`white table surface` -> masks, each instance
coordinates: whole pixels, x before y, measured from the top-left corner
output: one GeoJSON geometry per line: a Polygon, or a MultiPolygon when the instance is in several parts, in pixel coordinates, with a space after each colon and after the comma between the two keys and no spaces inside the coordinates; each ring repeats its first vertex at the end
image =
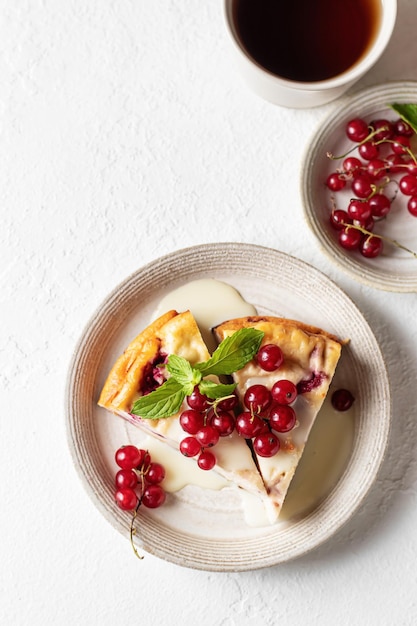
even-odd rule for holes
{"type": "MultiPolygon", "coordinates": [[[[292,110],[273,106],[249,92],[234,71],[220,0],[65,0],[1,0],[0,11],[1,294],[2,336],[0,347],[1,411],[0,429],[1,489],[0,622],[6,626],[61,624],[114,626],[120,624],[198,624],[222,626],[276,625],[411,625],[417,623],[417,295],[382,292],[358,283],[325,258],[304,222],[299,192],[299,171],[307,139],[336,103],[311,110],[292,110]],[[352,297],[371,325],[386,358],[393,389],[393,427],[387,455],[376,484],[354,518],[327,543],[306,556],[272,568],[244,573],[210,573],[182,568],[149,555],[141,562],[134,558],[129,543],[102,517],[82,487],[71,461],[65,428],[64,397],[67,369],[76,343],[87,321],[110,291],[132,272],[161,255],[193,244],[224,241],[245,242],[272,247],[299,257],[325,272],[352,297]]],[[[353,90],[390,80],[417,80],[417,1],[399,0],[398,20],[391,43],[380,61],[353,90]]]]}

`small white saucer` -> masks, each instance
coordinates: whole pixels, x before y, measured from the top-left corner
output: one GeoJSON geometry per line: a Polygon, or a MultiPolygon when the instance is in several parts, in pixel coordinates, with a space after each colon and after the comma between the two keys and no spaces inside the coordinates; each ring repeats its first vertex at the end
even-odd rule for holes
{"type": "MultiPolygon", "coordinates": [[[[332,194],[336,203],[336,208],[346,209],[348,200],[353,194],[348,185],[340,192],[332,193],[325,184],[328,175],[341,167],[342,161],[330,159],[326,154],[342,155],[355,145],[346,137],[345,128],[349,120],[358,117],[364,118],[368,122],[378,118],[394,120],[399,116],[387,105],[395,103],[417,103],[417,82],[394,82],[367,89],[354,96],[340,100],[333,111],[315,132],[306,149],[303,161],[304,165],[301,174],[301,191],[306,220],[316,237],[323,251],[343,270],[362,283],[387,291],[400,292],[417,292],[417,258],[397,246],[384,241],[384,249],[382,255],[373,259],[364,258],[359,252],[350,252],[340,247],[337,241],[337,233],[330,224],[329,219],[332,207],[332,194]]],[[[378,222],[374,232],[396,241],[412,251],[417,252],[417,219],[408,212],[405,198],[399,192],[386,219],[378,222]]]]}

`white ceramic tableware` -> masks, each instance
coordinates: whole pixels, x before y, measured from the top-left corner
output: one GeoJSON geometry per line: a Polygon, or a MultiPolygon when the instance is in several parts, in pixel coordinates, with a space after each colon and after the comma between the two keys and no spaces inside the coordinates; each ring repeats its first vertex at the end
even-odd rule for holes
{"type": "MultiPolygon", "coordinates": [[[[316,482],[326,484],[330,473],[333,477],[319,500],[308,506],[308,496],[280,522],[262,527],[249,527],[244,518],[239,494],[228,488],[215,492],[197,487],[171,494],[164,506],[154,510],[139,510],[136,540],[142,550],[179,565],[208,571],[237,571],[252,570],[274,565],[302,555],[329,539],[354,513],[373,484],[382,460],[388,437],[390,417],[390,391],[385,364],[375,337],[361,313],[348,297],[322,273],[303,262],[278,251],[248,244],[220,243],[192,247],[159,258],[131,275],[109,295],[88,323],[75,351],[69,370],[66,401],[68,438],[73,460],[82,482],[93,502],[112,525],[129,539],[131,514],[116,507],[114,497],[115,451],[120,445],[137,440],[139,429],[97,406],[97,398],[109,368],[131,338],[146,326],[162,298],[169,291],[196,279],[211,278],[223,281],[238,289],[244,299],[255,306],[259,314],[277,314],[321,326],[351,342],[345,347],[334,381],[334,385],[348,385],[355,396],[353,415],[332,415],[332,424],[351,418],[352,435],[344,463],[340,465],[341,437],[335,437],[332,446],[319,435],[309,442],[317,459],[327,461],[317,465],[315,474],[312,466],[300,470],[304,476],[316,475],[316,482]]],[[[303,486],[293,484],[293,496],[303,486]]]]}
{"type": "MultiPolygon", "coordinates": [[[[372,87],[340,101],[314,133],[305,149],[301,174],[301,192],[305,216],[307,223],[316,237],[322,251],[344,271],[357,280],[367,285],[388,291],[405,292],[417,292],[417,257],[385,240],[382,255],[373,259],[364,257],[357,251],[351,252],[341,248],[337,241],[337,232],[331,227],[329,219],[333,205],[332,194],[336,208],[345,209],[353,194],[348,183],[342,192],[331,193],[325,184],[328,175],[342,165],[340,160],[328,159],[327,152],[340,156],[355,145],[346,137],[345,130],[348,121],[357,117],[363,117],[368,123],[378,118],[392,120],[398,119],[398,114],[388,108],[387,104],[400,103],[417,103],[417,82],[397,81],[372,87]]],[[[398,190],[397,183],[390,183],[388,195],[395,195],[390,212],[385,218],[377,223],[373,232],[394,240],[417,254],[417,218],[409,213],[406,206],[407,200],[398,190]]],[[[396,174],[393,178],[397,179],[401,176],[396,174]]]]}
{"type": "MultiPolygon", "coordinates": [[[[396,22],[397,6],[397,0],[381,0],[381,5],[378,29],[371,42],[357,62],[339,74],[326,79],[312,82],[302,82],[285,78],[265,69],[248,51],[243,42],[236,24],[235,11],[236,0],[224,0],[225,21],[232,45],[237,67],[249,87],[259,96],[275,104],[292,108],[307,108],[322,105],[339,97],[368,71],[374,65],[384,52],[390,39],[396,22]]],[[[300,13],[299,20],[305,19],[300,13]]],[[[279,24],[276,31],[279,37],[279,24]]],[[[297,37],[296,28],[293,37],[297,37]]],[[[331,47],[328,55],[332,54],[331,47]]]]}

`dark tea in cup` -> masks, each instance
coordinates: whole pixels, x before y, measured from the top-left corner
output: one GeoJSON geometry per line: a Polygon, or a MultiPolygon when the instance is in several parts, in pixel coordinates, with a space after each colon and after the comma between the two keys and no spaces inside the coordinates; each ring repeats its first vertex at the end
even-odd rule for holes
{"type": "Polygon", "coordinates": [[[242,46],[250,57],[265,70],[277,76],[288,80],[308,83],[327,80],[346,72],[363,58],[373,44],[380,28],[382,9],[381,0],[232,0],[232,13],[236,34],[242,46]]]}

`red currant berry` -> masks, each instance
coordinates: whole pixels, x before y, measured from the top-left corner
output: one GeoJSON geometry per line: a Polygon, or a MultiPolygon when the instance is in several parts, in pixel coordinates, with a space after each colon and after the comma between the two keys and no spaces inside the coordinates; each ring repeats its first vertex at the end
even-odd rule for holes
{"type": "Polygon", "coordinates": [[[225,411],[218,411],[210,417],[210,425],[218,431],[220,437],[225,437],[231,435],[235,428],[235,418],[233,414],[229,412],[225,411]]]}
{"type": "Polygon", "coordinates": [[[256,357],[257,362],[260,367],[265,371],[273,371],[277,369],[282,365],[284,358],[282,351],[278,345],[274,344],[266,344],[260,348],[256,357]]]}
{"type": "Polygon", "coordinates": [[[411,196],[408,201],[407,206],[407,208],[411,215],[417,217],[417,195],[415,196],[411,196]]]}
{"type": "Polygon", "coordinates": [[[132,445],[126,445],[118,449],[115,454],[115,460],[118,466],[123,469],[134,469],[139,467],[143,462],[146,454],[146,450],[140,450],[136,447],[132,445]]]}
{"type": "Polygon", "coordinates": [[[402,155],[408,153],[410,149],[410,139],[403,135],[398,135],[393,137],[392,151],[396,154],[402,155]]]}
{"type": "Polygon", "coordinates": [[[340,245],[345,249],[350,250],[354,250],[358,248],[360,243],[362,239],[362,233],[358,230],[354,228],[349,228],[347,227],[340,231],[338,240],[340,245]]]}
{"type": "Polygon", "coordinates": [[[411,196],[417,195],[417,177],[411,174],[407,174],[401,178],[399,182],[399,186],[401,191],[404,195],[411,196]]]}
{"type": "Polygon", "coordinates": [[[156,462],[151,462],[146,472],[145,477],[145,481],[150,484],[159,484],[164,480],[165,476],[165,468],[160,464],[156,462]]]}
{"type": "Polygon", "coordinates": [[[166,494],[163,488],[158,484],[150,484],[145,488],[143,492],[141,501],[144,506],[148,508],[157,508],[161,506],[165,502],[166,498],[166,494]]]}
{"type": "Polygon", "coordinates": [[[361,172],[355,175],[351,185],[352,190],[358,198],[368,198],[371,194],[373,190],[373,182],[369,174],[361,172]]]}
{"type": "Polygon", "coordinates": [[[394,135],[393,126],[391,122],[385,119],[378,119],[371,122],[370,126],[374,131],[378,131],[373,137],[373,141],[381,141],[389,139],[394,135]]]}
{"type": "Polygon", "coordinates": [[[218,431],[211,425],[207,424],[208,425],[202,427],[196,434],[196,438],[202,448],[211,447],[217,444],[219,440],[220,435],[218,431]]]}
{"type": "Polygon", "coordinates": [[[272,407],[269,418],[270,424],[272,429],[278,432],[287,432],[291,430],[295,426],[296,422],[296,414],[294,410],[291,406],[285,405],[279,405],[277,404],[272,407]]]}
{"type": "Polygon", "coordinates": [[[352,405],[354,401],[354,398],[350,391],[345,389],[339,389],[334,391],[331,397],[331,402],[333,407],[338,411],[345,411],[349,409],[352,405]]]}
{"type": "Polygon", "coordinates": [[[386,163],[381,159],[373,159],[368,162],[367,173],[375,180],[379,180],[386,175],[386,163]]]}
{"type": "Polygon", "coordinates": [[[236,395],[233,395],[226,397],[218,402],[217,407],[219,410],[226,411],[230,411],[234,409],[237,405],[238,403],[238,399],[236,395]]]}
{"type": "Polygon", "coordinates": [[[372,217],[376,218],[380,218],[386,216],[389,212],[391,208],[391,204],[389,198],[383,194],[377,193],[372,196],[368,201],[372,216],[372,217]]]}
{"type": "Polygon", "coordinates": [[[414,159],[408,159],[404,162],[406,162],[406,167],[407,173],[412,175],[417,176],[417,161],[414,159]]]}
{"type": "Polygon", "coordinates": [[[372,236],[368,236],[363,239],[360,244],[359,250],[362,255],[367,258],[374,258],[380,255],[382,251],[383,247],[383,242],[381,238],[373,235],[372,236]]]}
{"type": "Polygon", "coordinates": [[[397,135],[403,135],[408,137],[412,136],[414,131],[413,130],[409,125],[408,123],[401,119],[399,119],[395,122],[394,126],[394,130],[397,135]]]}
{"type": "Polygon", "coordinates": [[[267,387],[260,384],[256,384],[251,386],[246,390],[243,401],[246,408],[251,409],[256,413],[260,413],[266,410],[270,405],[272,401],[271,393],[267,387]]]}
{"type": "Polygon", "coordinates": [[[362,118],[356,118],[351,120],[347,123],[346,130],[346,134],[349,139],[353,141],[358,143],[366,139],[369,134],[369,130],[368,125],[362,118]]]}
{"type": "Polygon", "coordinates": [[[343,174],[335,172],[336,173],[332,173],[327,177],[326,182],[327,187],[332,191],[335,192],[342,190],[346,185],[346,180],[343,174]]]}
{"type": "Polygon", "coordinates": [[[284,379],[275,382],[271,390],[271,394],[274,401],[280,404],[285,405],[291,404],[296,399],[297,395],[297,389],[294,382],[284,379]]]}
{"type": "Polygon", "coordinates": [[[201,412],[206,410],[210,405],[209,399],[199,391],[198,387],[195,387],[191,395],[187,397],[187,403],[189,407],[196,410],[201,412]]]}
{"type": "Polygon", "coordinates": [[[347,210],[348,214],[352,220],[357,219],[357,220],[366,221],[371,215],[371,210],[368,201],[354,198],[354,199],[350,200],[347,210]]]}
{"type": "Polygon", "coordinates": [[[352,221],[347,212],[341,209],[335,209],[331,211],[330,219],[330,223],[332,227],[336,230],[340,230],[347,224],[351,224],[352,221]]]}
{"type": "Polygon", "coordinates": [[[353,224],[354,226],[358,226],[367,230],[368,231],[372,232],[374,228],[375,224],[375,222],[372,216],[367,220],[366,221],[358,220],[353,220],[353,224]]]}
{"type": "Polygon", "coordinates": [[[403,156],[393,153],[387,156],[385,160],[386,166],[388,171],[393,174],[398,173],[404,172],[405,164],[403,156]]]}
{"type": "Polygon", "coordinates": [[[136,509],[137,505],[138,505],[139,501],[138,497],[134,490],[130,488],[124,488],[116,491],[115,496],[116,502],[119,507],[123,510],[129,511],[136,509]]]}
{"type": "Polygon", "coordinates": [[[249,412],[244,412],[237,416],[236,423],[236,429],[239,435],[247,439],[250,439],[254,437],[262,431],[265,425],[264,420],[257,415],[253,415],[249,412]]]}
{"type": "Polygon", "coordinates": [[[194,409],[189,409],[182,412],[179,419],[182,429],[189,434],[195,435],[204,425],[204,414],[194,409]]]}
{"type": "Polygon", "coordinates": [[[259,456],[264,457],[272,457],[278,452],[280,448],[280,444],[279,440],[277,436],[270,432],[264,432],[255,437],[253,443],[253,447],[255,451],[259,456]]]}
{"type": "Polygon", "coordinates": [[[115,485],[116,489],[125,489],[123,488],[135,489],[138,483],[138,477],[136,473],[133,469],[121,469],[116,473],[115,480],[115,485]]]}
{"type": "Polygon", "coordinates": [[[352,173],[352,174],[356,172],[362,168],[362,163],[359,158],[353,157],[346,157],[343,162],[342,166],[345,173],[352,173]]]}
{"type": "Polygon", "coordinates": [[[201,452],[201,445],[195,437],[189,436],[191,437],[187,437],[181,441],[179,447],[182,454],[187,457],[193,457],[201,452]]]}
{"type": "Polygon", "coordinates": [[[379,153],[379,147],[372,141],[368,141],[363,143],[359,146],[358,151],[361,157],[366,160],[369,161],[373,159],[376,159],[379,153]]]}
{"type": "Polygon", "coordinates": [[[211,470],[215,465],[216,463],[216,458],[214,454],[210,451],[204,450],[199,456],[197,462],[200,469],[207,471],[211,470]]]}

